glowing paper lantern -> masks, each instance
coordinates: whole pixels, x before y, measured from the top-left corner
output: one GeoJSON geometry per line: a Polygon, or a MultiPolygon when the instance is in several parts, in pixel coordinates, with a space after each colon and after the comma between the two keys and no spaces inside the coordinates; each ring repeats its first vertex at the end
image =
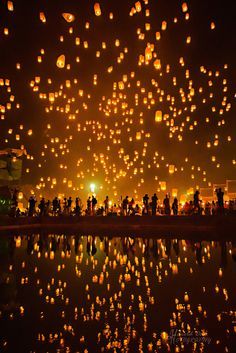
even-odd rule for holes
{"type": "Polygon", "coordinates": [[[160,40],[161,39],[161,35],[160,32],[156,32],[156,40],[160,40]]]}
{"type": "Polygon", "coordinates": [[[70,23],[74,21],[75,20],[75,16],[73,14],[69,13],[63,13],[62,15],[66,22],[70,23]]]}
{"type": "Polygon", "coordinates": [[[100,4],[99,3],[95,3],[94,7],[94,11],[96,16],[101,16],[101,11],[100,4]]]}
{"type": "Polygon", "coordinates": [[[166,182],[165,181],[161,181],[160,184],[161,191],[166,191],[166,182]]]}
{"type": "Polygon", "coordinates": [[[8,11],[14,11],[14,6],[12,1],[8,1],[7,3],[8,11]]]}
{"type": "Polygon", "coordinates": [[[154,65],[155,69],[160,70],[161,68],[161,63],[160,59],[156,59],[154,62],[154,65]]]}
{"type": "Polygon", "coordinates": [[[21,247],[21,237],[17,237],[16,242],[15,240],[15,244],[17,248],[21,247]]]}
{"type": "Polygon", "coordinates": [[[182,10],[185,14],[188,10],[188,6],[186,2],[185,1],[182,5],[182,10]]]}
{"type": "Polygon", "coordinates": [[[173,174],[175,171],[175,165],[169,165],[169,174],[173,174]]]}
{"type": "Polygon", "coordinates": [[[173,198],[177,197],[178,193],[178,189],[177,188],[173,188],[172,191],[172,197],[175,197],[173,198]]]}
{"type": "Polygon", "coordinates": [[[58,68],[64,68],[65,66],[65,54],[64,56],[63,54],[59,56],[57,60],[57,63],[56,64],[58,68]]]}
{"type": "Polygon", "coordinates": [[[165,21],[163,21],[161,27],[162,31],[165,31],[167,28],[167,22],[165,21]]]}
{"type": "Polygon", "coordinates": [[[136,135],[136,140],[141,140],[141,132],[137,132],[136,135]]]}
{"type": "Polygon", "coordinates": [[[137,12],[141,12],[142,8],[140,1],[139,1],[135,3],[135,8],[137,12]]]}
{"type": "Polygon", "coordinates": [[[41,22],[46,23],[46,17],[44,13],[45,12],[40,12],[39,17],[41,21],[41,22]]]}
{"type": "Polygon", "coordinates": [[[155,121],[157,122],[161,122],[162,120],[162,111],[158,110],[157,110],[155,114],[155,121]]]}
{"type": "Polygon", "coordinates": [[[152,58],[152,51],[150,46],[148,46],[147,48],[146,46],[145,53],[145,59],[146,61],[150,61],[152,58]]]}

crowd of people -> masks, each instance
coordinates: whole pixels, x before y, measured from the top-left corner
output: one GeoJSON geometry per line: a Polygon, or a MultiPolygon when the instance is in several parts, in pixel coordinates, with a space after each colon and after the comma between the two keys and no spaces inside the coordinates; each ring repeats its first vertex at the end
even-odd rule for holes
{"type": "Polygon", "coordinates": [[[140,216],[145,215],[150,215],[154,216],[159,215],[202,215],[231,214],[236,213],[236,200],[224,202],[224,192],[220,189],[216,190],[217,201],[207,202],[205,203],[201,201],[198,189],[193,195],[193,199],[183,204],[180,203],[176,196],[171,202],[170,194],[166,194],[164,200],[159,200],[157,195],[155,192],[150,198],[148,194],[143,195],[142,203],[137,203],[134,198],[130,198],[127,195],[125,198],[121,198],[119,203],[113,204],[107,195],[101,206],[98,206],[98,201],[95,195],[92,196],[87,199],[86,207],[84,207],[80,198],[78,196],[74,201],[71,196],[63,199],[56,197],[51,201],[43,198],[38,202],[34,196],[31,196],[28,201],[28,207],[25,212],[21,212],[19,208],[16,208],[15,214],[16,216],[27,215],[31,217],[36,215],[41,216],[52,215],[50,216],[67,215],[83,216],[81,215],[96,216],[118,215],[127,216],[132,216],[136,215],[140,216]]]}

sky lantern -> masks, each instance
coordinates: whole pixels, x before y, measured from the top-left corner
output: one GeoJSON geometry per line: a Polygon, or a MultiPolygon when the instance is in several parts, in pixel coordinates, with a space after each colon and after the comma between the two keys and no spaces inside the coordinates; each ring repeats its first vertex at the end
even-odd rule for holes
{"type": "Polygon", "coordinates": [[[65,55],[61,54],[63,55],[60,55],[57,59],[57,63],[56,64],[58,68],[64,68],[65,66],[65,55]]]}
{"type": "MultiPolygon", "coordinates": [[[[114,191],[123,186],[118,182],[127,174],[141,176],[137,183],[141,187],[148,171],[152,180],[158,181],[156,167],[165,175],[175,173],[177,178],[182,170],[188,179],[195,177],[196,183],[208,183],[211,176],[198,174],[198,165],[203,166],[196,153],[192,158],[193,173],[189,164],[184,166],[185,155],[178,160],[178,169],[173,164],[171,149],[181,141],[198,145],[199,151],[204,150],[210,152],[205,158],[213,162],[214,170],[223,166],[223,161],[219,154],[224,144],[234,144],[235,138],[227,128],[226,113],[232,109],[236,100],[236,93],[231,91],[227,69],[231,67],[226,64],[216,70],[207,66],[204,61],[197,67],[199,78],[188,65],[189,60],[187,47],[183,55],[177,45],[171,66],[163,52],[165,38],[164,31],[169,30],[168,25],[169,18],[164,22],[160,13],[159,30],[155,23],[155,14],[153,7],[143,8],[149,1],[134,0],[132,9],[127,3],[127,16],[131,9],[132,15],[142,13],[138,26],[135,19],[127,22],[127,26],[134,27],[130,34],[134,38],[125,45],[126,39],[123,33],[108,38],[105,31],[109,29],[113,15],[107,8],[104,26],[100,26],[95,17],[101,15],[100,3],[92,2],[92,16],[83,20],[79,29],[71,24],[75,19],[74,13],[63,13],[63,8],[59,13],[69,25],[61,26],[52,34],[47,26],[38,29],[51,36],[50,43],[61,48],[58,56],[54,57],[54,68],[67,69],[61,73],[55,70],[50,71],[52,66],[49,62],[51,58],[47,40],[43,44],[43,38],[33,56],[35,70],[29,80],[29,86],[45,112],[45,118],[42,128],[47,130],[40,151],[35,159],[42,167],[42,175],[47,172],[46,165],[53,160],[60,171],[54,172],[58,177],[58,187],[69,188],[68,182],[63,183],[66,171],[71,168],[69,158],[77,147],[77,133],[84,134],[84,149],[80,149],[78,158],[91,156],[86,166],[74,160],[75,174],[79,179],[79,184],[71,175],[72,191],[89,176],[104,180],[104,192],[114,186],[114,191]],[[157,150],[161,149],[161,141],[154,141],[163,120],[165,139],[171,139],[170,149],[166,150],[164,156],[157,156],[150,146],[157,145],[157,150]],[[189,142],[189,131],[203,135],[205,124],[216,120],[215,133],[202,139],[197,136],[189,142]],[[128,154],[123,137],[126,133],[129,142],[137,146],[134,156],[128,154]],[[53,117],[57,115],[64,119],[63,132],[53,121],[53,117]],[[84,69],[86,65],[89,79],[85,81],[83,75],[77,75],[80,69],[84,69]],[[104,90],[103,77],[108,79],[109,89],[104,90]],[[93,30],[98,31],[96,46],[93,40],[93,30]],[[83,114],[87,111],[93,116],[92,112],[97,111],[93,119],[83,114]],[[202,111],[202,119],[196,115],[196,111],[202,111]],[[102,163],[98,151],[103,152],[102,163]],[[148,132],[151,124],[154,133],[148,132]],[[49,65],[45,73],[43,65],[49,65]],[[98,146],[95,152],[95,141],[98,146]],[[158,46],[161,39],[163,45],[158,46]],[[110,120],[108,125],[104,122],[110,120]]],[[[21,105],[9,79],[4,77],[0,79],[0,85],[6,97],[0,104],[0,120],[8,120],[21,105]]],[[[27,124],[20,135],[12,120],[7,128],[2,141],[8,148],[14,139],[28,145],[31,135],[37,137],[38,129],[27,124]]],[[[195,43],[195,33],[189,25],[182,33],[182,45],[195,43]]],[[[16,58],[13,66],[18,75],[22,75],[21,68],[27,69],[23,59],[16,58]]],[[[46,23],[47,5],[41,11],[36,13],[36,22],[46,23]]],[[[171,27],[178,22],[180,26],[186,26],[186,22],[178,19],[176,12],[170,15],[171,27]]],[[[186,20],[188,12],[188,1],[179,4],[179,11],[186,20]]],[[[2,27],[5,35],[14,33],[14,27],[4,22],[2,27]]],[[[204,31],[209,32],[216,27],[212,17],[204,31]]],[[[8,11],[13,11],[13,0],[5,1],[8,11]]],[[[6,38],[5,44],[14,40],[14,35],[6,38]]],[[[38,182],[37,189],[42,191],[44,183],[38,182]]],[[[235,155],[231,155],[229,161],[235,165],[235,155]]],[[[18,127],[25,121],[20,118],[18,127]]],[[[33,156],[29,155],[29,161],[33,160],[33,156]]],[[[114,26],[119,25],[115,20],[114,26]]]]}
{"type": "Polygon", "coordinates": [[[146,61],[150,61],[152,58],[152,50],[150,46],[147,46],[145,50],[145,59],[146,61]]]}
{"type": "Polygon", "coordinates": [[[183,13],[186,13],[188,10],[188,6],[186,2],[182,3],[182,9],[183,13]]]}
{"type": "Polygon", "coordinates": [[[142,137],[141,132],[137,132],[136,135],[136,140],[141,140],[141,135],[142,137]]]}
{"type": "Polygon", "coordinates": [[[40,12],[39,17],[41,22],[46,23],[46,17],[44,13],[45,12],[40,12]]]}
{"type": "Polygon", "coordinates": [[[160,181],[160,185],[161,191],[166,191],[166,182],[164,181],[160,181]]]}
{"type": "Polygon", "coordinates": [[[173,188],[172,191],[172,197],[176,198],[178,194],[178,189],[177,188],[173,188]]]}
{"type": "Polygon", "coordinates": [[[12,1],[8,1],[7,3],[8,11],[14,11],[14,6],[12,1]]]}
{"type": "Polygon", "coordinates": [[[166,21],[162,21],[162,23],[161,27],[162,31],[165,31],[167,28],[167,22],[166,21]]]}
{"type": "Polygon", "coordinates": [[[161,63],[160,59],[156,59],[154,62],[154,66],[156,70],[160,70],[161,68],[161,63]]]}
{"type": "Polygon", "coordinates": [[[141,2],[139,1],[135,3],[135,9],[137,12],[141,12],[142,9],[141,2]]]}
{"type": "Polygon", "coordinates": [[[156,39],[158,42],[161,38],[161,34],[158,30],[158,32],[156,32],[156,39]]]}
{"type": "Polygon", "coordinates": [[[169,164],[169,174],[173,174],[175,171],[175,165],[171,164],[170,166],[169,164]]]}
{"type": "Polygon", "coordinates": [[[211,30],[214,30],[215,28],[216,27],[214,22],[211,22],[211,30]]]}
{"type": "Polygon", "coordinates": [[[99,3],[95,3],[94,6],[94,11],[96,16],[101,16],[101,11],[100,4],[99,3]]]}
{"type": "Polygon", "coordinates": [[[158,110],[155,112],[155,121],[157,122],[161,122],[162,120],[162,111],[158,110]]]}
{"type": "Polygon", "coordinates": [[[62,13],[62,17],[64,18],[66,22],[70,23],[74,21],[75,20],[75,16],[73,14],[69,13],[62,13]]]}

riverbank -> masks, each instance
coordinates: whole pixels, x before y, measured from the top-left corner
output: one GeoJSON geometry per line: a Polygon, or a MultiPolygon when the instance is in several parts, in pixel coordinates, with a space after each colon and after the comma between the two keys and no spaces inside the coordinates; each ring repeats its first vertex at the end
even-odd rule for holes
{"type": "Polygon", "coordinates": [[[180,238],[184,236],[197,237],[202,239],[229,240],[236,238],[236,215],[219,215],[217,216],[160,216],[126,217],[120,216],[94,217],[90,216],[78,217],[69,216],[49,217],[25,217],[13,218],[6,216],[0,216],[0,234],[11,233],[15,234],[44,232],[49,233],[61,234],[65,233],[76,234],[96,234],[124,236],[159,236],[170,236],[180,238]]]}

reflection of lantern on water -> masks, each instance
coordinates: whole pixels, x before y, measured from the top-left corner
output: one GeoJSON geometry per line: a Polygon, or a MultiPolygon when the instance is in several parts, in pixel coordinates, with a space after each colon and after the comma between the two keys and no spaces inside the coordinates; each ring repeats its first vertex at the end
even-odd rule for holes
{"type": "Polygon", "coordinates": [[[15,243],[17,248],[19,248],[21,245],[21,237],[17,237],[15,243]]]}
{"type": "Polygon", "coordinates": [[[168,334],[166,332],[162,332],[161,334],[161,338],[163,341],[167,341],[168,339],[168,334]]]}
{"type": "Polygon", "coordinates": [[[166,189],[166,182],[164,181],[160,181],[160,183],[161,191],[165,191],[166,189]]]}
{"type": "Polygon", "coordinates": [[[162,120],[162,111],[158,110],[155,112],[155,121],[157,122],[161,122],[162,120]]]}
{"type": "Polygon", "coordinates": [[[94,11],[96,16],[100,16],[101,15],[101,11],[100,4],[99,3],[95,3],[94,7],[94,11]]]}
{"type": "Polygon", "coordinates": [[[172,273],[174,274],[178,274],[178,265],[176,264],[172,264],[172,273]]]}
{"type": "Polygon", "coordinates": [[[50,260],[53,260],[55,256],[55,255],[54,251],[50,251],[50,257],[49,255],[50,260]]]}

